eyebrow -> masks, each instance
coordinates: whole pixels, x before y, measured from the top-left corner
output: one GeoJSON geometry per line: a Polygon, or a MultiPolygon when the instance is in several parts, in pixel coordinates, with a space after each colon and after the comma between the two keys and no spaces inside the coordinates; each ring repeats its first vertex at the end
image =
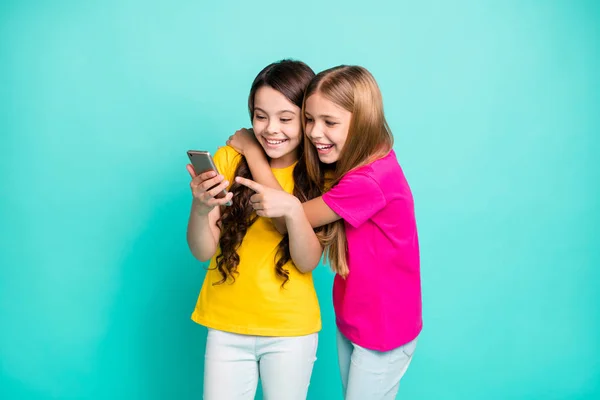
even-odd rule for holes
{"type": "MultiPolygon", "coordinates": [[[[297,114],[292,110],[282,110],[277,113],[278,114],[282,114],[288,112],[293,114],[297,114]]],[[[262,109],[258,107],[256,107],[255,106],[254,111],[258,111],[262,112],[266,114],[268,114],[267,112],[262,109]]]]}
{"type": "MultiPolygon", "coordinates": [[[[339,119],[339,117],[329,115],[325,114],[321,114],[321,115],[316,116],[325,119],[339,119]]],[[[311,116],[311,114],[307,112],[305,112],[305,115],[311,116]]]]}

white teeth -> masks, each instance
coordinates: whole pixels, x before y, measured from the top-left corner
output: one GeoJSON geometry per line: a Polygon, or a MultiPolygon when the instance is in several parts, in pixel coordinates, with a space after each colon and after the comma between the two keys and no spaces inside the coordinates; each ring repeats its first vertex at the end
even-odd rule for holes
{"type": "Polygon", "coordinates": [[[272,145],[277,145],[282,143],[286,141],[284,140],[273,140],[265,139],[267,142],[268,143],[272,145]]]}
{"type": "Polygon", "coordinates": [[[322,150],[328,149],[334,146],[332,145],[320,145],[322,146],[317,146],[316,145],[317,149],[322,150]]]}

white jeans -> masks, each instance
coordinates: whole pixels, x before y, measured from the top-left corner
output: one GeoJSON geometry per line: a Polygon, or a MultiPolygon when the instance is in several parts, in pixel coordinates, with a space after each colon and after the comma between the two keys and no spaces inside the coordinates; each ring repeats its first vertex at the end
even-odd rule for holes
{"type": "Polygon", "coordinates": [[[236,334],[217,330],[209,329],[206,346],[204,373],[204,381],[203,398],[207,400],[235,400],[254,399],[259,377],[260,377],[265,400],[305,400],[315,360],[318,343],[318,333],[305,336],[291,337],[266,337],[236,334]]]}
{"type": "Polygon", "coordinates": [[[394,400],[398,392],[400,381],[408,368],[413,356],[417,343],[417,339],[390,351],[382,352],[367,349],[353,343],[338,331],[337,336],[338,357],[344,396],[344,400],[394,400]]]}

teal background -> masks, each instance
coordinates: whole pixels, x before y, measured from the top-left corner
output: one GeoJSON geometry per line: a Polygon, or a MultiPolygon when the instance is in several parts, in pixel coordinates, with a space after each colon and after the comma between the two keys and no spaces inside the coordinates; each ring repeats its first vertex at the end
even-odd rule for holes
{"type": "MultiPolygon", "coordinates": [[[[189,320],[206,266],[195,261],[186,247],[185,231],[190,201],[185,151],[190,148],[213,150],[238,128],[249,124],[245,101],[252,79],[263,66],[286,56],[304,60],[317,71],[342,63],[363,65],[372,71],[381,86],[388,119],[396,138],[395,148],[414,191],[421,242],[425,327],[413,362],[403,381],[399,399],[591,399],[600,398],[600,252],[599,248],[600,116],[600,6],[594,1],[515,1],[323,2],[141,1],[131,0],[92,2],[58,1],[3,1],[0,6],[0,399],[186,399],[201,398],[205,330],[189,320]]],[[[341,399],[330,294],[332,274],[321,266],[315,275],[324,323],[309,399],[341,399]]]]}

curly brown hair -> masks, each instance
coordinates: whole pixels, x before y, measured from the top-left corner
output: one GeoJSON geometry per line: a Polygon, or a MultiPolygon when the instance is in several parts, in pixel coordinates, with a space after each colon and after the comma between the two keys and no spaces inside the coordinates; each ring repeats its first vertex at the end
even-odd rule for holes
{"type": "MultiPolygon", "coordinates": [[[[221,275],[221,280],[212,284],[216,285],[224,283],[230,278],[232,284],[239,273],[237,270],[240,260],[237,250],[241,244],[248,229],[258,218],[251,205],[250,198],[254,193],[251,189],[234,182],[230,189],[234,194],[232,206],[223,208],[220,220],[221,235],[219,241],[221,252],[216,259],[217,268],[221,275]]],[[[254,113],[254,100],[257,90],[264,86],[269,86],[281,93],[291,102],[301,108],[305,90],[315,75],[311,68],[299,61],[289,60],[283,60],[266,66],[256,77],[251,87],[248,104],[251,121],[254,113]]],[[[298,151],[300,158],[293,170],[294,188],[293,193],[302,203],[322,194],[321,190],[313,181],[308,178],[306,163],[302,156],[307,138],[303,136],[298,151]]],[[[279,244],[275,262],[275,272],[282,280],[282,288],[289,280],[289,271],[283,267],[291,260],[289,245],[289,238],[286,233],[279,244]]],[[[242,156],[236,169],[235,176],[253,179],[246,159],[242,156]]]]}

